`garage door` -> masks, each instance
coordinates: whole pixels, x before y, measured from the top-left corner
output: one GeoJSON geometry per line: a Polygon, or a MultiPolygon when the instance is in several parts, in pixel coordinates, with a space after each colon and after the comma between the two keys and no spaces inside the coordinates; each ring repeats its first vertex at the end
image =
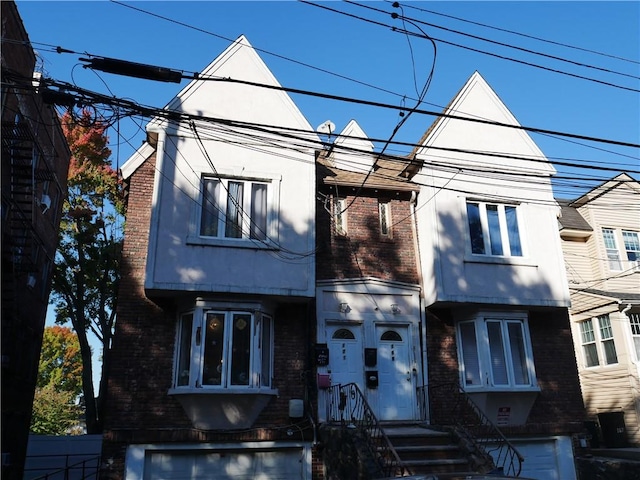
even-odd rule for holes
{"type": "Polygon", "coordinates": [[[543,480],[576,480],[575,468],[573,462],[573,454],[570,438],[558,437],[553,439],[548,439],[536,441],[513,441],[513,443],[523,456],[525,460],[522,466],[521,477],[543,480]]]}
{"type": "Polygon", "coordinates": [[[205,480],[225,480],[229,479],[244,480],[282,480],[303,479],[303,449],[279,449],[275,451],[257,451],[245,449],[241,451],[223,450],[203,452],[182,451],[147,451],[145,457],[144,480],[205,480]]]}

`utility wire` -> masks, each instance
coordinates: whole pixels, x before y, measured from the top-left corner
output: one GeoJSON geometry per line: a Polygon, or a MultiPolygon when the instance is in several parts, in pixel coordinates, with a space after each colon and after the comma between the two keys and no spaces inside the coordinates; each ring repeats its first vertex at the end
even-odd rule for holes
{"type": "MultiPolygon", "coordinates": [[[[438,42],[501,59],[556,73],[620,89],[640,93],[640,89],[625,86],[573,73],[560,70],[502,55],[471,47],[431,36],[432,39],[438,42]]],[[[362,21],[390,29],[395,32],[414,36],[425,39],[423,35],[418,34],[384,23],[369,19],[353,14],[341,11],[337,9],[304,0],[298,0],[303,3],[362,21]]]]}
{"type": "MultiPolygon", "coordinates": [[[[399,4],[404,7],[435,15],[449,18],[490,29],[507,33],[563,47],[577,50],[593,54],[631,63],[640,64],[640,62],[635,60],[629,59],[614,55],[564,43],[538,37],[520,32],[502,28],[475,21],[470,20],[455,16],[415,6],[411,2],[399,4]]],[[[384,0],[388,3],[392,3],[390,0],[384,0]]],[[[394,1],[393,3],[398,3],[394,1]]]]}

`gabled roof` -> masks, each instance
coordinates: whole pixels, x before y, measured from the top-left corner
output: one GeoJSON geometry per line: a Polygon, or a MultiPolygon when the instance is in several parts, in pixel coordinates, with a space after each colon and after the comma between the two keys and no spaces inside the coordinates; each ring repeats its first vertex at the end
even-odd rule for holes
{"type": "Polygon", "coordinates": [[[581,207],[595,201],[604,195],[619,187],[623,186],[631,188],[635,194],[640,194],[640,183],[626,173],[622,173],[594,188],[585,194],[570,203],[571,206],[576,208],[581,207]]]}
{"type": "MultiPolygon", "coordinates": [[[[422,137],[418,145],[411,154],[411,159],[427,152],[430,146],[435,146],[438,138],[448,125],[461,125],[470,132],[491,128],[490,134],[478,137],[482,140],[486,138],[489,143],[509,136],[512,142],[516,141],[522,152],[515,152],[509,151],[504,153],[525,158],[505,159],[510,170],[518,170],[537,171],[542,174],[551,175],[555,174],[555,169],[525,130],[519,128],[520,124],[495,92],[477,70],[470,77],[464,85],[444,109],[442,113],[430,126],[422,137]],[[462,120],[462,118],[486,120],[516,127],[512,129],[507,127],[493,126],[483,123],[462,120]],[[460,118],[449,118],[449,114],[460,118]]],[[[412,177],[419,169],[422,162],[415,162],[408,167],[407,174],[412,177]]],[[[452,147],[460,148],[460,142],[453,144],[436,146],[452,147]]],[[[474,146],[468,149],[482,152],[483,148],[474,146]]],[[[489,147],[484,150],[490,153],[495,153],[495,148],[489,147]]],[[[460,139],[464,145],[465,136],[461,135],[460,139]]],[[[501,160],[495,159],[496,163],[501,160]]]]}

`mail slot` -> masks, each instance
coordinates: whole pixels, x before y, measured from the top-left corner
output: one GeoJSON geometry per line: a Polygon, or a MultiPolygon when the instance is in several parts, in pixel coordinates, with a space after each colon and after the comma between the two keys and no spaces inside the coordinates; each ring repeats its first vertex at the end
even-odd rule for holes
{"type": "Polygon", "coordinates": [[[378,388],[378,371],[367,371],[365,372],[366,378],[366,384],[367,388],[372,389],[374,389],[378,388]]]}

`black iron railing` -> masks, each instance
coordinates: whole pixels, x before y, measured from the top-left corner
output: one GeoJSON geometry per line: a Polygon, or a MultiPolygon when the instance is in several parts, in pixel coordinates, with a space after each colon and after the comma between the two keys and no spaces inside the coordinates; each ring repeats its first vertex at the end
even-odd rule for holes
{"type": "Polygon", "coordinates": [[[40,473],[48,469],[43,466],[36,466],[24,469],[24,479],[31,480],[97,480],[99,476],[100,462],[100,456],[92,456],[80,454],[70,454],[66,455],[31,455],[27,458],[33,463],[39,460],[45,463],[60,465],[64,465],[60,467],[55,466],[45,473],[40,473]]]}
{"type": "MultiPolygon", "coordinates": [[[[452,426],[467,454],[474,457],[476,465],[481,472],[496,471],[509,476],[519,476],[524,458],[500,430],[484,413],[465,391],[457,384],[449,383],[428,387],[429,398],[439,397],[447,405],[444,417],[452,426]]],[[[426,401],[427,387],[418,387],[418,398],[426,401]]]]}
{"type": "Polygon", "coordinates": [[[341,425],[344,430],[351,431],[358,449],[359,454],[364,462],[374,462],[378,477],[390,477],[403,476],[410,473],[401,461],[396,451],[381,427],[376,417],[357,384],[351,383],[344,385],[333,385],[327,391],[327,422],[341,425]]]}

